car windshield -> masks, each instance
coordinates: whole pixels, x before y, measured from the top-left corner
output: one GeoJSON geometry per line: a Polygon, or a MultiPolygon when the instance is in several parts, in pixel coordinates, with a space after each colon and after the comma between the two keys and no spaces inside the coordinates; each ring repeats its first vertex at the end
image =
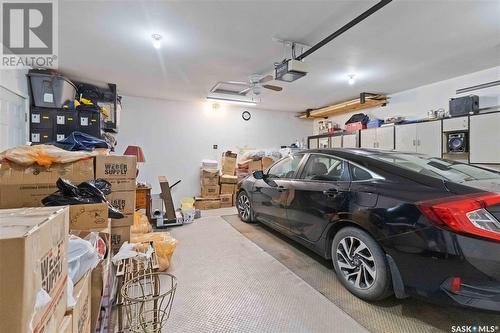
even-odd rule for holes
{"type": "Polygon", "coordinates": [[[471,165],[448,160],[415,154],[404,154],[393,153],[389,154],[372,155],[372,157],[385,162],[426,175],[454,182],[461,183],[469,181],[484,180],[488,180],[492,179],[496,180],[500,180],[500,173],[498,172],[488,170],[471,165]]]}

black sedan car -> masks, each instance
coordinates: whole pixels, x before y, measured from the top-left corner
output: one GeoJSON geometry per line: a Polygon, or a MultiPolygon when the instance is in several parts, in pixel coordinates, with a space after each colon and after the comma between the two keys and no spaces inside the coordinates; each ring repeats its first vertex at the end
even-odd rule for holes
{"type": "Polygon", "coordinates": [[[500,311],[500,193],[500,173],[470,165],[417,154],[359,149],[326,149],[303,151],[280,160],[264,172],[257,171],[239,183],[237,206],[240,218],[246,222],[260,221],[297,241],[326,258],[331,258],[338,278],[351,293],[365,300],[381,300],[393,294],[400,299],[410,295],[429,298],[436,301],[496,311],[500,311]]]}

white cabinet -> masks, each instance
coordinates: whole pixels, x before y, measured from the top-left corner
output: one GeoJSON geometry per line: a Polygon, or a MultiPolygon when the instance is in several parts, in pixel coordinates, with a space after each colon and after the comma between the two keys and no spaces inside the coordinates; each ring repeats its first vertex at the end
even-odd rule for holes
{"type": "Polygon", "coordinates": [[[357,140],[358,134],[356,133],[352,133],[354,134],[349,134],[343,135],[342,140],[342,147],[345,148],[357,148],[358,146],[357,140]]]}
{"type": "Polygon", "coordinates": [[[443,132],[458,131],[464,130],[468,130],[469,117],[465,116],[467,117],[462,117],[448,118],[443,120],[443,132]]]}
{"type": "Polygon", "coordinates": [[[333,136],[331,137],[331,141],[330,143],[332,148],[341,148],[342,146],[342,136],[340,135],[336,135],[338,136],[333,136]]]}
{"type": "Polygon", "coordinates": [[[317,149],[318,147],[318,138],[309,138],[308,147],[310,149],[317,149]]]}
{"type": "Polygon", "coordinates": [[[361,148],[374,148],[379,149],[390,150],[394,149],[394,126],[384,127],[368,129],[361,131],[361,148]]]}
{"type": "Polygon", "coordinates": [[[500,164],[500,150],[498,146],[500,139],[500,113],[491,113],[489,114],[476,115],[470,117],[470,129],[469,133],[470,151],[470,163],[477,163],[500,164]]]}
{"type": "Polygon", "coordinates": [[[405,152],[416,152],[417,124],[409,124],[405,125],[399,125],[395,127],[395,135],[396,139],[395,146],[395,150],[405,152]]]}
{"type": "Polygon", "coordinates": [[[424,154],[435,157],[441,157],[441,121],[431,121],[433,122],[413,123],[415,124],[399,125],[395,127],[395,135],[396,139],[395,146],[397,151],[410,152],[415,152],[424,154]]]}
{"type": "Polygon", "coordinates": [[[416,127],[416,152],[434,157],[441,157],[442,153],[442,147],[441,143],[442,137],[441,121],[432,121],[430,122],[418,123],[416,127]]]}

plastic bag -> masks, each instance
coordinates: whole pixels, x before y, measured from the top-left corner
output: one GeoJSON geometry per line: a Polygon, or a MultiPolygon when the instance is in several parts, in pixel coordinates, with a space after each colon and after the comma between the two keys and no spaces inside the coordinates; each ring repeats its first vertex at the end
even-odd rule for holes
{"type": "Polygon", "coordinates": [[[38,145],[34,146],[19,146],[12,148],[0,153],[0,159],[6,159],[20,165],[27,166],[31,165],[35,163],[42,166],[48,167],[55,163],[69,163],[95,156],[107,153],[108,150],[98,150],[90,152],[76,151],[70,152],[51,145],[38,145]]]}
{"type": "Polygon", "coordinates": [[[41,201],[44,206],[57,206],[82,204],[103,203],[108,203],[108,217],[115,219],[120,219],[125,216],[108,202],[105,195],[111,193],[111,184],[103,179],[98,179],[80,183],[78,186],[73,185],[70,181],[60,178],[55,182],[59,190],[42,199],[41,201]]]}
{"type": "Polygon", "coordinates": [[[68,241],[68,275],[71,279],[74,284],[78,283],[78,282],[87,272],[96,267],[100,260],[97,250],[94,248],[90,242],[79,237],[71,235],[68,241]]]}
{"type": "Polygon", "coordinates": [[[131,241],[138,243],[147,243],[152,242],[158,259],[159,265],[159,270],[164,271],[168,269],[170,265],[172,258],[174,252],[178,243],[178,241],[174,238],[167,232],[151,232],[153,233],[131,235],[131,241]]]}
{"type": "Polygon", "coordinates": [[[118,265],[120,261],[126,259],[130,258],[134,258],[138,260],[142,260],[148,258],[150,258],[153,252],[152,248],[148,247],[146,251],[142,252],[137,250],[137,244],[129,243],[125,241],[120,248],[117,254],[115,254],[111,260],[116,265],[118,265]]]}
{"type": "Polygon", "coordinates": [[[131,234],[142,234],[152,232],[152,227],[148,219],[145,214],[139,211],[138,212],[134,212],[134,220],[133,225],[132,225],[130,230],[131,234]]]}
{"type": "Polygon", "coordinates": [[[104,148],[109,149],[110,147],[107,142],[103,140],[82,132],[75,131],[63,140],[54,143],[55,146],[68,151],[91,151],[97,148],[104,148]]]}

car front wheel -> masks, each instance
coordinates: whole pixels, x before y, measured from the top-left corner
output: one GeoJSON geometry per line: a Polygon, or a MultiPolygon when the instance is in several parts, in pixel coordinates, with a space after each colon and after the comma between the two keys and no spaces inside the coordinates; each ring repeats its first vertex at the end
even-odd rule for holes
{"type": "Polygon", "coordinates": [[[375,301],[384,299],[392,294],[392,285],[390,273],[384,252],[373,238],[367,233],[359,228],[349,227],[345,227],[338,231],[333,240],[332,245],[332,259],[336,273],[341,282],[351,293],[360,298],[369,301],[375,301]]]}
{"type": "Polygon", "coordinates": [[[237,199],[237,203],[236,205],[238,212],[240,218],[243,222],[250,223],[254,222],[254,215],[250,199],[248,195],[245,191],[242,191],[238,194],[237,199]]]}

